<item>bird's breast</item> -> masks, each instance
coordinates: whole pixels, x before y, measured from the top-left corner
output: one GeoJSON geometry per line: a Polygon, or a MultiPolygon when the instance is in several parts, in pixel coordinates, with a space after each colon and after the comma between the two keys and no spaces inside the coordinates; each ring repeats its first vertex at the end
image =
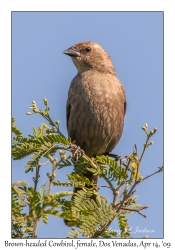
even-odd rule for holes
{"type": "Polygon", "coordinates": [[[124,118],[124,104],[125,98],[122,85],[115,75],[108,74],[104,74],[96,72],[85,72],[81,75],[77,75],[73,80],[69,90],[68,100],[71,108],[70,111],[70,115],[68,125],[68,132],[70,137],[81,147],[82,147],[89,156],[97,154],[101,154],[112,150],[115,146],[119,140],[123,130],[124,118]]]}

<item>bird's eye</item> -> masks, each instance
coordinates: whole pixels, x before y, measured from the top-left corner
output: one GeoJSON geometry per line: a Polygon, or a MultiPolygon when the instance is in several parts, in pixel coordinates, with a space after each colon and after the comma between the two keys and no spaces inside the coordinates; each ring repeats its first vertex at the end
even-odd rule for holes
{"type": "Polygon", "coordinates": [[[87,52],[90,52],[91,50],[90,46],[89,48],[88,46],[86,49],[87,52]]]}

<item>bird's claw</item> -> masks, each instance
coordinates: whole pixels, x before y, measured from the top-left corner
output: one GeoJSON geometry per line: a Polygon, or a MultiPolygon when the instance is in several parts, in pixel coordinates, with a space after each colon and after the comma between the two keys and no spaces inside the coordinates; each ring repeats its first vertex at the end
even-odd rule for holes
{"type": "Polygon", "coordinates": [[[124,160],[121,155],[116,155],[116,156],[115,160],[120,163],[121,166],[124,162],[124,160]]]}
{"type": "Polygon", "coordinates": [[[104,154],[106,155],[113,158],[117,161],[122,160],[122,156],[115,154],[109,153],[104,154]]]}
{"type": "Polygon", "coordinates": [[[120,165],[124,164],[125,158],[121,158],[123,157],[121,155],[113,154],[109,153],[108,156],[114,158],[115,160],[116,161],[120,163],[120,165]]]}
{"type": "Polygon", "coordinates": [[[75,161],[79,161],[77,160],[82,157],[85,153],[80,147],[74,144],[71,145],[71,150],[73,154],[73,157],[72,157],[75,161]]]}

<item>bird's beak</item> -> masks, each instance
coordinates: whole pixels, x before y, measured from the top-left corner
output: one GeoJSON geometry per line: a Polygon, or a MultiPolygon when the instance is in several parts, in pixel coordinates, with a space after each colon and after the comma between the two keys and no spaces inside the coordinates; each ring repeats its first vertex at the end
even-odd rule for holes
{"type": "Polygon", "coordinates": [[[78,52],[73,46],[69,48],[62,52],[65,54],[72,57],[80,57],[80,52],[78,52]]]}

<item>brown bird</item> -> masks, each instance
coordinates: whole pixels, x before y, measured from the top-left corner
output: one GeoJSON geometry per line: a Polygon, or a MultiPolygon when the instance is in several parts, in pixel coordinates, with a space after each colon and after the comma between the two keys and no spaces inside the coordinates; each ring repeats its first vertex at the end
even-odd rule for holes
{"type": "MultiPolygon", "coordinates": [[[[75,45],[64,51],[63,53],[70,56],[78,71],[77,74],[72,81],[69,89],[67,103],[67,124],[68,134],[72,141],[75,141],[75,144],[81,147],[89,157],[102,154],[110,153],[117,144],[122,134],[124,123],[124,117],[126,109],[126,100],[124,88],[122,84],[117,77],[114,66],[109,55],[99,44],[92,42],[83,42],[75,45]]],[[[94,179],[92,173],[87,173],[87,177],[91,180],[94,179]]],[[[74,189],[75,193],[78,189],[74,189]]],[[[97,184],[97,179],[95,181],[97,184]]]]}

